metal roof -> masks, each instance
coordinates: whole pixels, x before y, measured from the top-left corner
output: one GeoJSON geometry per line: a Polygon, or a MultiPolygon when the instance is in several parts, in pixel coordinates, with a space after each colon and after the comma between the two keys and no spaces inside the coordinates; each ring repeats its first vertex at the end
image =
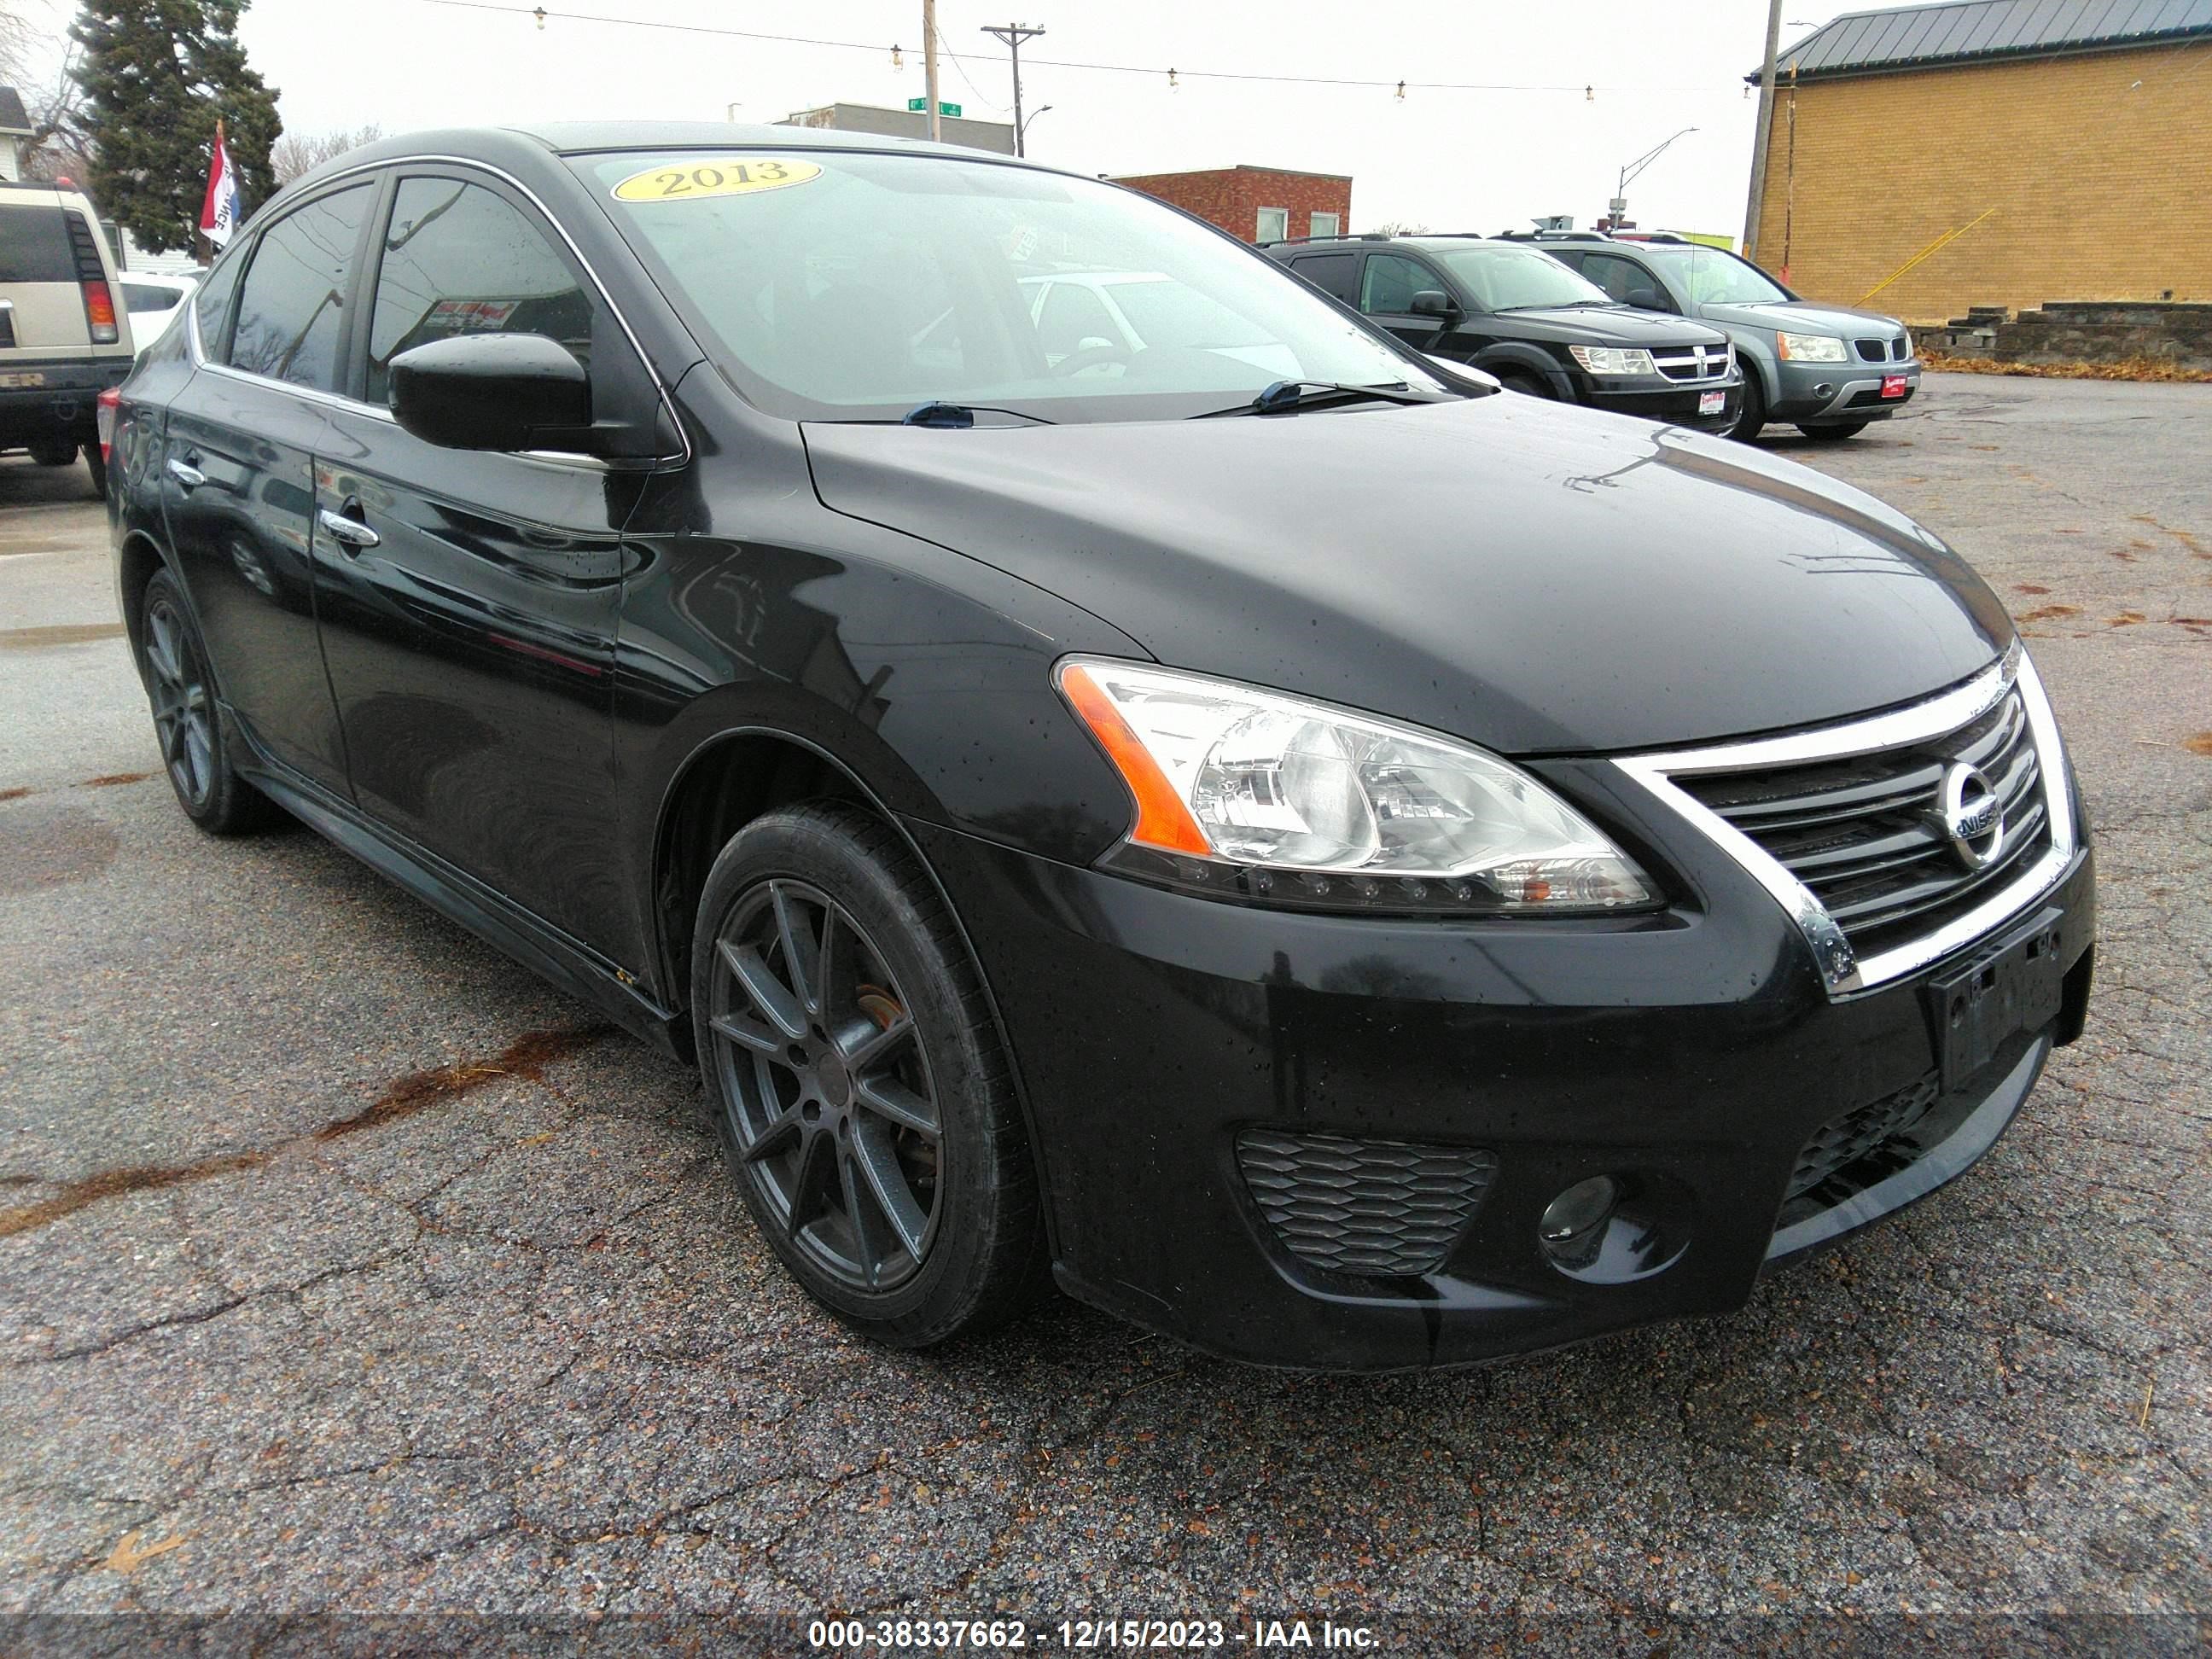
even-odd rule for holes
{"type": "Polygon", "coordinates": [[[11,132],[28,133],[33,131],[30,118],[17,90],[11,87],[0,87],[0,130],[11,132]]]}
{"type": "MultiPolygon", "coordinates": [[[[1913,5],[1850,14],[1837,18],[1778,56],[1778,72],[1787,76],[1793,64],[1798,79],[1859,75],[2021,56],[2050,56],[2212,36],[2212,0],[1964,0],[1960,3],[1913,5]]],[[[1755,84],[1761,77],[1756,70],[1747,78],[1755,84]]]]}

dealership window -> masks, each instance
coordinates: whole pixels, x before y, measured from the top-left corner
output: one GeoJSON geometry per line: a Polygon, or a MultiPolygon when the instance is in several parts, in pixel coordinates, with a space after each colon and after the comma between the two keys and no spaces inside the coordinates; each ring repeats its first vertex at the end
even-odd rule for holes
{"type": "Polygon", "coordinates": [[[1289,210],[1283,208],[1261,207],[1258,210],[1256,240],[1262,243],[1285,240],[1289,235],[1289,210]]]}
{"type": "Polygon", "coordinates": [[[1337,237],[1341,233],[1341,216],[1336,213],[1316,211],[1310,215],[1310,235],[1316,239],[1337,237]]]}

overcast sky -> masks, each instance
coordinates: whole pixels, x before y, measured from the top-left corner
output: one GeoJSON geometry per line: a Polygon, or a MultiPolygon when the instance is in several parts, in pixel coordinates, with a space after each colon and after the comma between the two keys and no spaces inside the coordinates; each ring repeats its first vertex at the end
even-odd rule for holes
{"type": "MultiPolygon", "coordinates": [[[[1149,173],[1249,162],[1352,174],[1355,227],[1395,219],[1492,232],[1542,213],[1571,213],[1584,225],[1603,212],[1618,167],[1683,127],[1696,126],[1630,188],[1631,214],[1643,225],[1741,233],[1755,106],[1741,81],[1761,53],[1765,8],[1760,0],[1453,0],[1397,7],[1295,0],[940,0],[938,27],[949,51],[981,55],[942,66],[940,96],[984,118],[1006,119],[1012,99],[1003,49],[979,27],[1018,19],[1048,30],[1024,49],[1024,109],[1052,106],[1030,129],[1032,157],[1091,173],[1149,173]],[[1230,82],[1200,78],[1198,70],[1567,88],[1558,90],[1411,90],[1230,82]],[[1053,66],[1054,59],[1178,68],[1178,80],[1053,66]]],[[[280,94],[286,127],[307,133],[378,121],[388,134],[434,126],[550,118],[676,118],[765,121],[834,100],[901,106],[922,92],[920,0],[823,0],[789,7],[736,0],[547,0],[548,23],[420,0],[253,0],[240,27],[252,62],[280,94]],[[843,50],[587,22],[556,15],[567,10],[883,44],[884,50],[843,50]],[[903,47],[904,69],[890,65],[892,42],[903,47]]],[[[1784,16],[1814,27],[1852,7],[1790,0],[1784,16]]],[[[1810,27],[1784,28],[1784,48],[1810,27]]]]}

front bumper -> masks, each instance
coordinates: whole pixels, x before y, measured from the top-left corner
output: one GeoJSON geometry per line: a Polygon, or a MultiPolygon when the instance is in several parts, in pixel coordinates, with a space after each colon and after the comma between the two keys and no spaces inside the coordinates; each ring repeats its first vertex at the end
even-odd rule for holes
{"type": "Polygon", "coordinates": [[[1881,365],[1855,361],[1840,363],[1814,363],[1784,361],[1778,365],[1778,392],[1766,416],[1777,422],[1813,426],[1862,422],[1886,419],[1911,402],[1917,392],[1923,366],[1916,359],[1881,365]],[[1902,375],[1906,387],[1902,397],[1885,398],[1881,394],[1885,378],[1902,375]]]}
{"type": "Polygon", "coordinates": [[[1679,385],[1656,376],[1638,376],[1629,379],[1591,378],[1587,398],[1590,407],[1714,434],[1724,434],[1734,428],[1741,410],[1742,383],[1740,376],[1723,381],[1679,385]],[[1699,413],[1703,393],[1716,391],[1723,393],[1721,410],[1709,414],[1699,413]]]}
{"type": "Polygon", "coordinates": [[[1847,1114],[1922,1086],[1936,1064],[1922,984],[1948,965],[1832,1002],[1793,924],[1723,854],[1691,841],[1667,850],[1691,887],[1663,912],[1615,918],[1449,923],[1292,915],[1174,894],[913,822],[974,943],[1000,1010],[1031,1114],[1061,1285],[1072,1294],[1200,1347],[1244,1361],[1314,1369],[1381,1370],[1465,1363],[1562,1345],[1630,1326],[1740,1307],[1771,1262],[1826,1243],[1948,1181],[1985,1150],[2024,1100],[2051,1044],[2077,1034],[2088,988],[2094,887],[2086,846],[2043,902],[2058,914],[2067,1003],[2051,1028],[2018,1036],[1913,1124],[1784,1210],[1784,1194],[1808,1142],[1847,1114]],[[1436,1271],[1381,1275],[1328,1271],[1289,1246],[1237,1147],[1254,1135],[1481,1151],[1495,1159],[1480,1202],[1436,1271]],[[1539,1219],[1565,1188],[1619,1171],[1663,1199],[1671,1260],[1619,1283],[1572,1275],[1545,1254],[1539,1219]]]}

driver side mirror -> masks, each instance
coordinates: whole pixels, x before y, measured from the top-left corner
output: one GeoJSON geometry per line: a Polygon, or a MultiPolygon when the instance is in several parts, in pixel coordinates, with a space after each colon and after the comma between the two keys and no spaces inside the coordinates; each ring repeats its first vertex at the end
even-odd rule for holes
{"type": "Polygon", "coordinates": [[[1413,293],[1410,301],[1410,311],[1413,315],[1448,318],[1456,313],[1458,308],[1447,294],[1437,289],[1424,289],[1413,293]]]}
{"type": "Polygon", "coordinates": [[[1655,288],[1645,286],[1634,286],[1627,289],[1624,303],[1633,308],[1659,312],[1671,311],[1672,307],[1655,288]]]}
{"type": "Polygon", "coordinates": [[[592,432],[592,400],[589,373],[573,354],[548,337],[536,334],[483,334],[453,337],[416,346],[390,362],[390,404],[399,426],[426,441],[446,448],[508,453],[542,449],[586,453],[602,453],[592,432]]]}

